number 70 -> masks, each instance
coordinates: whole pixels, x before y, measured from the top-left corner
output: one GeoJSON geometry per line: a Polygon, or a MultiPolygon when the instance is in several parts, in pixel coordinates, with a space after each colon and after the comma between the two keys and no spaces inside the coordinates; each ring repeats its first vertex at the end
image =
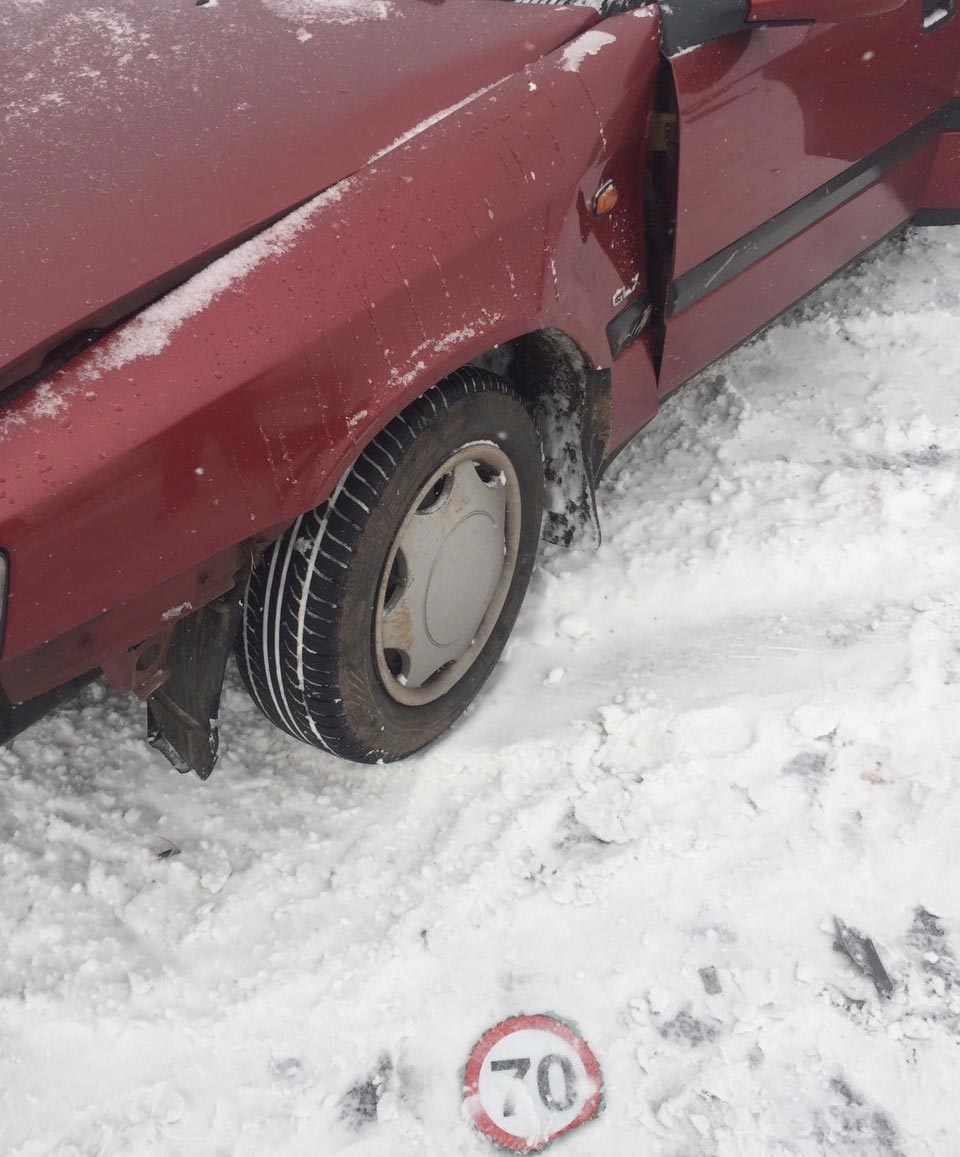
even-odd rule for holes
{"type": "MultiPolygon", "coordinates": [[[[565,1112],[573,1106],[577,1096],[577,1081],[573,1065],[567,1057],[556,1054],[547,1054],[540,1061],[537,1067],[537,1087],[539,1096],[544,1106],[551,1112],[565,1112]],[[553,1065],[559,1066],[563,1076],[564,1092],[562,1099],[555,1097],[551,1088],[550,1078],[553,1065]]],[[[523,1081],[531,1067],[531,1058],[513,1058],[490,1061],[490,1067],[493,1072],[511,1071],[518,1080],[523,1081]]],[[[504,1098],[503,1117],[514,1116],[516,1109],[516,1103],[512,1093],[508,1092],[504,1098]]]]}

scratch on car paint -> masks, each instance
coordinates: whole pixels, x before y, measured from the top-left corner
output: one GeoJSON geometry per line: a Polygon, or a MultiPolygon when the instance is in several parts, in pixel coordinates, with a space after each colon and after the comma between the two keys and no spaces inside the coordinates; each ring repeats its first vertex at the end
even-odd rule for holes
{"type": "Polygon", "coordinates": [[[597,105],[594,99],[590,89],[578,73],[576,78],[580,85],[596,117],[598,134],[601,144],[603,153],[607,151],[607,140],[605,132],[604,117],[597,105]]]}
{"type": "Polygon", "coordinates": [[[398,137],[389,145],[371,156],[367,164],[373,164],[443,120],[454,114],[492,90],[505,82],[509,77],[504,77],[489,85],[482,87],[458,102],[426,118],[409,130],[398,137]]]}
{"type": "Polygon", "coordinates": [[[294,470],[294,466],[285,432],[281,426],[277,431],[277,437],[280,447],[283,462],[287,469],[285,481],[289,482],[294,470]]]}
{"type": "MultiPolygon", "coordinates": [[[[506,145],[517,166],[521,178],[524,184],[530,183],[525,164],[516,151],[511,140],[507,137],[503,136],[503,141],[506,145]]],[[[511,178],[516,184],[516,174],[510,173],[511,178]]]]}
{"type": "Polygon", "coordinates": [[[409,309],[416,322],[417,327],[421,336],[426,339],[427,331],[419,310],[416,297],[411,287],[409,279],[404,274],[404,270],[394,255],[393,263],[403,286],[409,309]]]}
{"type": "Polygon", "coordinates": [[[501,253],[503,266],[507,273],[512,293],[515,298],[517,298],[517,285],[515,276],[510,263],[507,249],[502,234],[498,236],[498,244],[501,253]]]}
{"type": "Polygon", "coordinates": [[[260,433],[263,444],[269,470],[273,480],[275,490],[278,494],[282,491],[281,480],[278,469],[278,465],[275,458],[273,442],[261,423],[258,428],[260,433]]]}
{"type": "Polygon", "coordinates": [[[739,254],[739,249],[736,249],[729,257],[712,275],[704,284],[704,289],[709,288],[713,283],[726,269],[739,254]]]}
{"type": "Polygon", "coordinates": [[[439,281],[441,287],[444,294],[445,299],[451,300],[451,294],[446,279],[443,274],[443,266],[435,252],[431,251],[430,255],[433,261],[435,266],[440,274],[439,281]]]}
{"type": "Polygon", "coordinates": [[[560,165],[566,168],[567,164],[567,157],[561,144],[553,130],[551,125],[547,125],[546,129],[558,161],[560,165]]]}
{"type": "MultiPolygon", "coordinates": [[[[384,338],[379,329],[375,314],[375,302],[371,300],[366,306],[365,311],[371,326],[377,346],[384,349],[386,343],[384,338]]],[[[366,286],[363,285],[361,292],[366,293],[366,286]]]]}

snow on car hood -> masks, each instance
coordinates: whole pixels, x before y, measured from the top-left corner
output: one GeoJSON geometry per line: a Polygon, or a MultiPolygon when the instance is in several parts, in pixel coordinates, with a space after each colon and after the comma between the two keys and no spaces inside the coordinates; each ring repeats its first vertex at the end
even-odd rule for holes
{"type": "Polygon", "coordinates": [[[85,7],[70,0],[46,4],[9,0],[0,17],[0,314],[0,388],[37,369],[46,353],[78,332],[112,324],[269,221],[356,170],[421,124],[559,46],[598,17],[591,11],[468,0],[178,0],[162,5],[123,0],[85,7]]]}

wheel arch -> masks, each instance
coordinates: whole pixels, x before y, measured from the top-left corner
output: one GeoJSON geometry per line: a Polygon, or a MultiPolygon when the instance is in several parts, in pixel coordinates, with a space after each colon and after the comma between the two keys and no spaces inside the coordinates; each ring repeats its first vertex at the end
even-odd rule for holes
{"type": "Polygon", "coordinates": [[[612,381],[610,371],[596,368],[579,344],[561,329],[545,328],[527,333],[473,358],[470,363],[501,373],[527,401],[536,417],[544,452],[545,482],[545,516],[543,536],[548,542],[566,546],[599,546],[600,532],[594,493],[609,446],[611,430],[611,397],[612,381]]]}
{"type": "Polygon", "coordinates": [[[424,396],[439,380],[468,366],[489,370],[504,378],[527,402],[536,419],[544,451],[545,481],[545,516],[543,536],[548,542],[566,546],[596,547],[600,536],[594,492],[610,447],[612,376],[609,369],[597,368],[581,344],[561,328],[540,327],[494,343],[480,343],[480,348],[467,346],[432,370],[421,373],[416,382],[394,397],[391,405],[357,423],[356,437],[342,453],[338,465],[316,489],[316,503],[325,499],[355,460],[395,416],[424,396]]]}

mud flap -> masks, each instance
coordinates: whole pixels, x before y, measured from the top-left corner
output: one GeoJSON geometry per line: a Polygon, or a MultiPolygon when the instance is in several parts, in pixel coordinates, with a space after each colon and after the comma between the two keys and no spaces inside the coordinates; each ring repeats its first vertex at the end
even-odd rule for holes
{"type": "Polygon", "coordinates": [[[226,663],[239,625],[245,577],[229,592],[177,624],[168,655],[169,678],[147,701],[149,742],[182,773],[193,771],[203,780],[209,777],[217,761],[219,742],[218,715],[226,663]]]}
{"type": "Polygon", "coordinates": [[[540,422],[545,454],[544,474],[547,490],[543,536],[546,542],[582,550],[597,550],[601,536],[593,483],[583,463],[582,429],[577,429],[580,415],[567,415],[565,420],[552,411],[547,421],[540,422]]]}
{"type": "Polygon", "coordinates": [[[545,501],[543,537],[549,543],[593,551],[600,545],[600,529],[594,492],[610,437],[610,405],[612,381],[610,371],[593,369],[575,343],[564,335],[555,333],[529,336],[520,349],[520,379],[534,386],[537,422],[544,451],[545,501]]]}

